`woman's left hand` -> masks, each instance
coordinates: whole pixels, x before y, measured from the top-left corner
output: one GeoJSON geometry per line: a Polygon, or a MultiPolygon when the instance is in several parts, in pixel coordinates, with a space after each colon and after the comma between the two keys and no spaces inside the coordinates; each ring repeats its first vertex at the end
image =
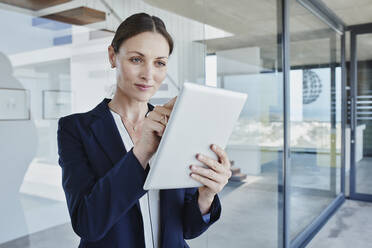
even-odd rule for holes
{"type": "Polygon", "coordinates": [[[215,144],[211,145],[211,150],[216,153],[218,157],[218,161],[207,156],[201,154],[197,154],[196,158],[201,162],[209,168],[205,168],[197,165],[191,165],[190,168],[192,172],[190,176],[204,185],[198,188],[199,193],[198,204],[203,215],[208,212],[213,201],[215,195],[222,190],[227,183],[232,174],[230,169],[231,165],[227,155],[225,151],[220,147],[215,144]]]}

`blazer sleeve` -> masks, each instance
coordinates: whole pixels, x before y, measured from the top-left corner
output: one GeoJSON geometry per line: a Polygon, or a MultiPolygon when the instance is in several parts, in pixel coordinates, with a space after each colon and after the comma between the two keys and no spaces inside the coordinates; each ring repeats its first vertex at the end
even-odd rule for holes
{"type": "Polygon", "coordinates": [[[191,239],[195,238],[199,236],[208,229],[210,225],[211,225],[219,219],[221,214],[221,206],[219,198],[217,194],[215,196],[213,201],[209,212],[210,214],[210,221],[206,222],[204,220],[198,204],[198,196],[199,196],[197,188],[188,188],[185,192],[184,214],[183,225],[183,235],[185,239],[191,239]]]}
{"type": "Polygon", "coordinates": [[[105,176],[97,178],[90,167],[87,156],[79,134],[72,118],[64,117],[59,120],[57,133],[59,160],[59,163],[62,169],[62,183],[65,193],[72,224],[74,231],[82,238],[88,241],[96,241],[102,239],[109,230],[119,219],[123,215],[136,204],[137,200],[146,193],[143,186],[148,170],[145,171],[131,150],[113,166],[105,176]]]}

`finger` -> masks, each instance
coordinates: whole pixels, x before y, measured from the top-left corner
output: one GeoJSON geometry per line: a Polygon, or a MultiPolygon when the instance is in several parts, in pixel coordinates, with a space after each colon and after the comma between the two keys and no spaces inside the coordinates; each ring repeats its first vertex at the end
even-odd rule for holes
{"type": "Polygon", "coordinates": [[[163,107],[170,109],[173,109],[173,107],[176,101],[177,97],[178,96],[175,97],[170,100],[170,101],[163,105],[163,107]]]}
{"type": "Polygon", "coordinates": [[[166,127],[162,124],[156,121],[149,119],[147,119],[147,125],[150,129],[151,130],[157,134],[158,136],[162,136],[164,132],[165,128],[166,127]]]}
{"type": "Polygon", "coordinates": [[[172,111],[169,109],[162,106],[156,106],[153,111],[154,111],[162,115],[166,115],[169,119],[169,117],[172,111]]]}
{"type": "Polygon", "coordinates": [[[196,158],[201,162],[206,165],[210,168],[217,172],[221,172],[220,173],[224,171],[224,167],[217,161],[216,160],[209,157],[205,155],[201,154],[197,154],[196,158]]]}
{"type": "Polygon", "coordinates": [[[222,190],[222,186],[219,184],[205,177],[201,176],[197,174],[191,173],[191,175],[190,176],[197,181],[209,188],[214,192],[217,193],[221,191],[222,190]]]}
{"type": "Polygon", "coordinates": [[[228,158],[227,154],[224,149],[223,149],[217,145],[216,144],[212,144],[211,147],[212,151],[214,151],[217,155],[219,158],[219,159],[223,165],[229,168],[231,167],[230,162],[228,158]]]}
{"type": "Polygon", "coordinates": [[[151,111],[147,117],[147,118],[160,123],[165,126],[166,126],[167,122],[168,117],[167,119],[166,115],[160,114],[160,113],[155,111],[151,111]]]}
{"type": "Polygon", "coordinates": [[[223,176],[215,172],[214,170],[206,168],[199,166],[193,165],[192,164],[191,169],[192,172],[197,174],[208,178],[218,183],[224,183],[225,180],[223,176]]]}

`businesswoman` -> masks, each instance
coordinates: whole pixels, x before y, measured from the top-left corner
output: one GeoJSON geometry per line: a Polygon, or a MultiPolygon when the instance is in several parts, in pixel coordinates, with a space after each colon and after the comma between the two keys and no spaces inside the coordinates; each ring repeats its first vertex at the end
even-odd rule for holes
{"type": "Polygon", "coordinates": [[[166,76],[168,59],[173,49],[173,42],[163,22],[157,17],[142,13],[129,16],[118,28],[111,44],[108,48],[109,61],[116,72],[117,87],[113,99],[105,99],[92,110],[86,113],[74,114],[60,119],[58,129],[58,141],[59,163],[62,168],[63,184],[73,229],[81,238],[79,247],[125,248],[156,247],[172,248],[188,247],[184,239],[196,238],[220,217],[221,207],[217,193],[222,190],[231,175],[229,160],[223,149],[212,145],[211,149],[218,155],[218,161],[201,154],[196,155],[200,165],[190,165],[190,176],[202,183],[203,187],[171,190],[149,191],[142,190],[150,166],[149,161],[157,148],[172,110],[175,99],[161,106],[152,106],[147,102],[156,92],[166,76]],[[208,168],[202,168],[202,163],[208,168]]]}

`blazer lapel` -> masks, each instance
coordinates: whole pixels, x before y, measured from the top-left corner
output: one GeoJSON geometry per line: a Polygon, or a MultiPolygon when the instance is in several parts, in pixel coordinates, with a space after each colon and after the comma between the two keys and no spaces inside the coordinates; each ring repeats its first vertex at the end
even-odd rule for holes
{"type": "MultiPolygon", "coordinates": [[[[113,165],[117,163],[127,152],[121,137],[117,126],[109,109],[108,104],[112,99],[105,98],[96,108],[92,110],[92,114],[98,117],[91,125],[91,129],[98,142],[102,149],[105,153],[110,159],[113,165]]],[[[154,106],[148,103],[148,107],[149,111],[153,110],[154,106]]],[[[136,204],[138,211],[140,211],[139,201],[137,201],[136,204]]]]}
{"type": "MultiPolygon", "coordinates": [[[[91,125],[91,128],[98,142],[102,149],[110,159],[114,165],[116,163],[126,154],[127,151],[124,145],[118,129],[108,106],[108,103],[112,100],[105,98],[97,107],[92,110],[92,114],[98,117],[91,125]]],[[[148,110],[151,111],[153,110],[154,106],[148,103],[148,110]]]]}
{"type": "Polygon", "coordinates": [[[112,115],[109,109],[107,104],[109,103],[110,99],[105,99],[93,110],[93,114],[99,117],[98,119],[91,124],[91,128],[98,142],[102,149],[114,164],[120,160],[127,152],[124,145],[119,132],[112,115]]]}

